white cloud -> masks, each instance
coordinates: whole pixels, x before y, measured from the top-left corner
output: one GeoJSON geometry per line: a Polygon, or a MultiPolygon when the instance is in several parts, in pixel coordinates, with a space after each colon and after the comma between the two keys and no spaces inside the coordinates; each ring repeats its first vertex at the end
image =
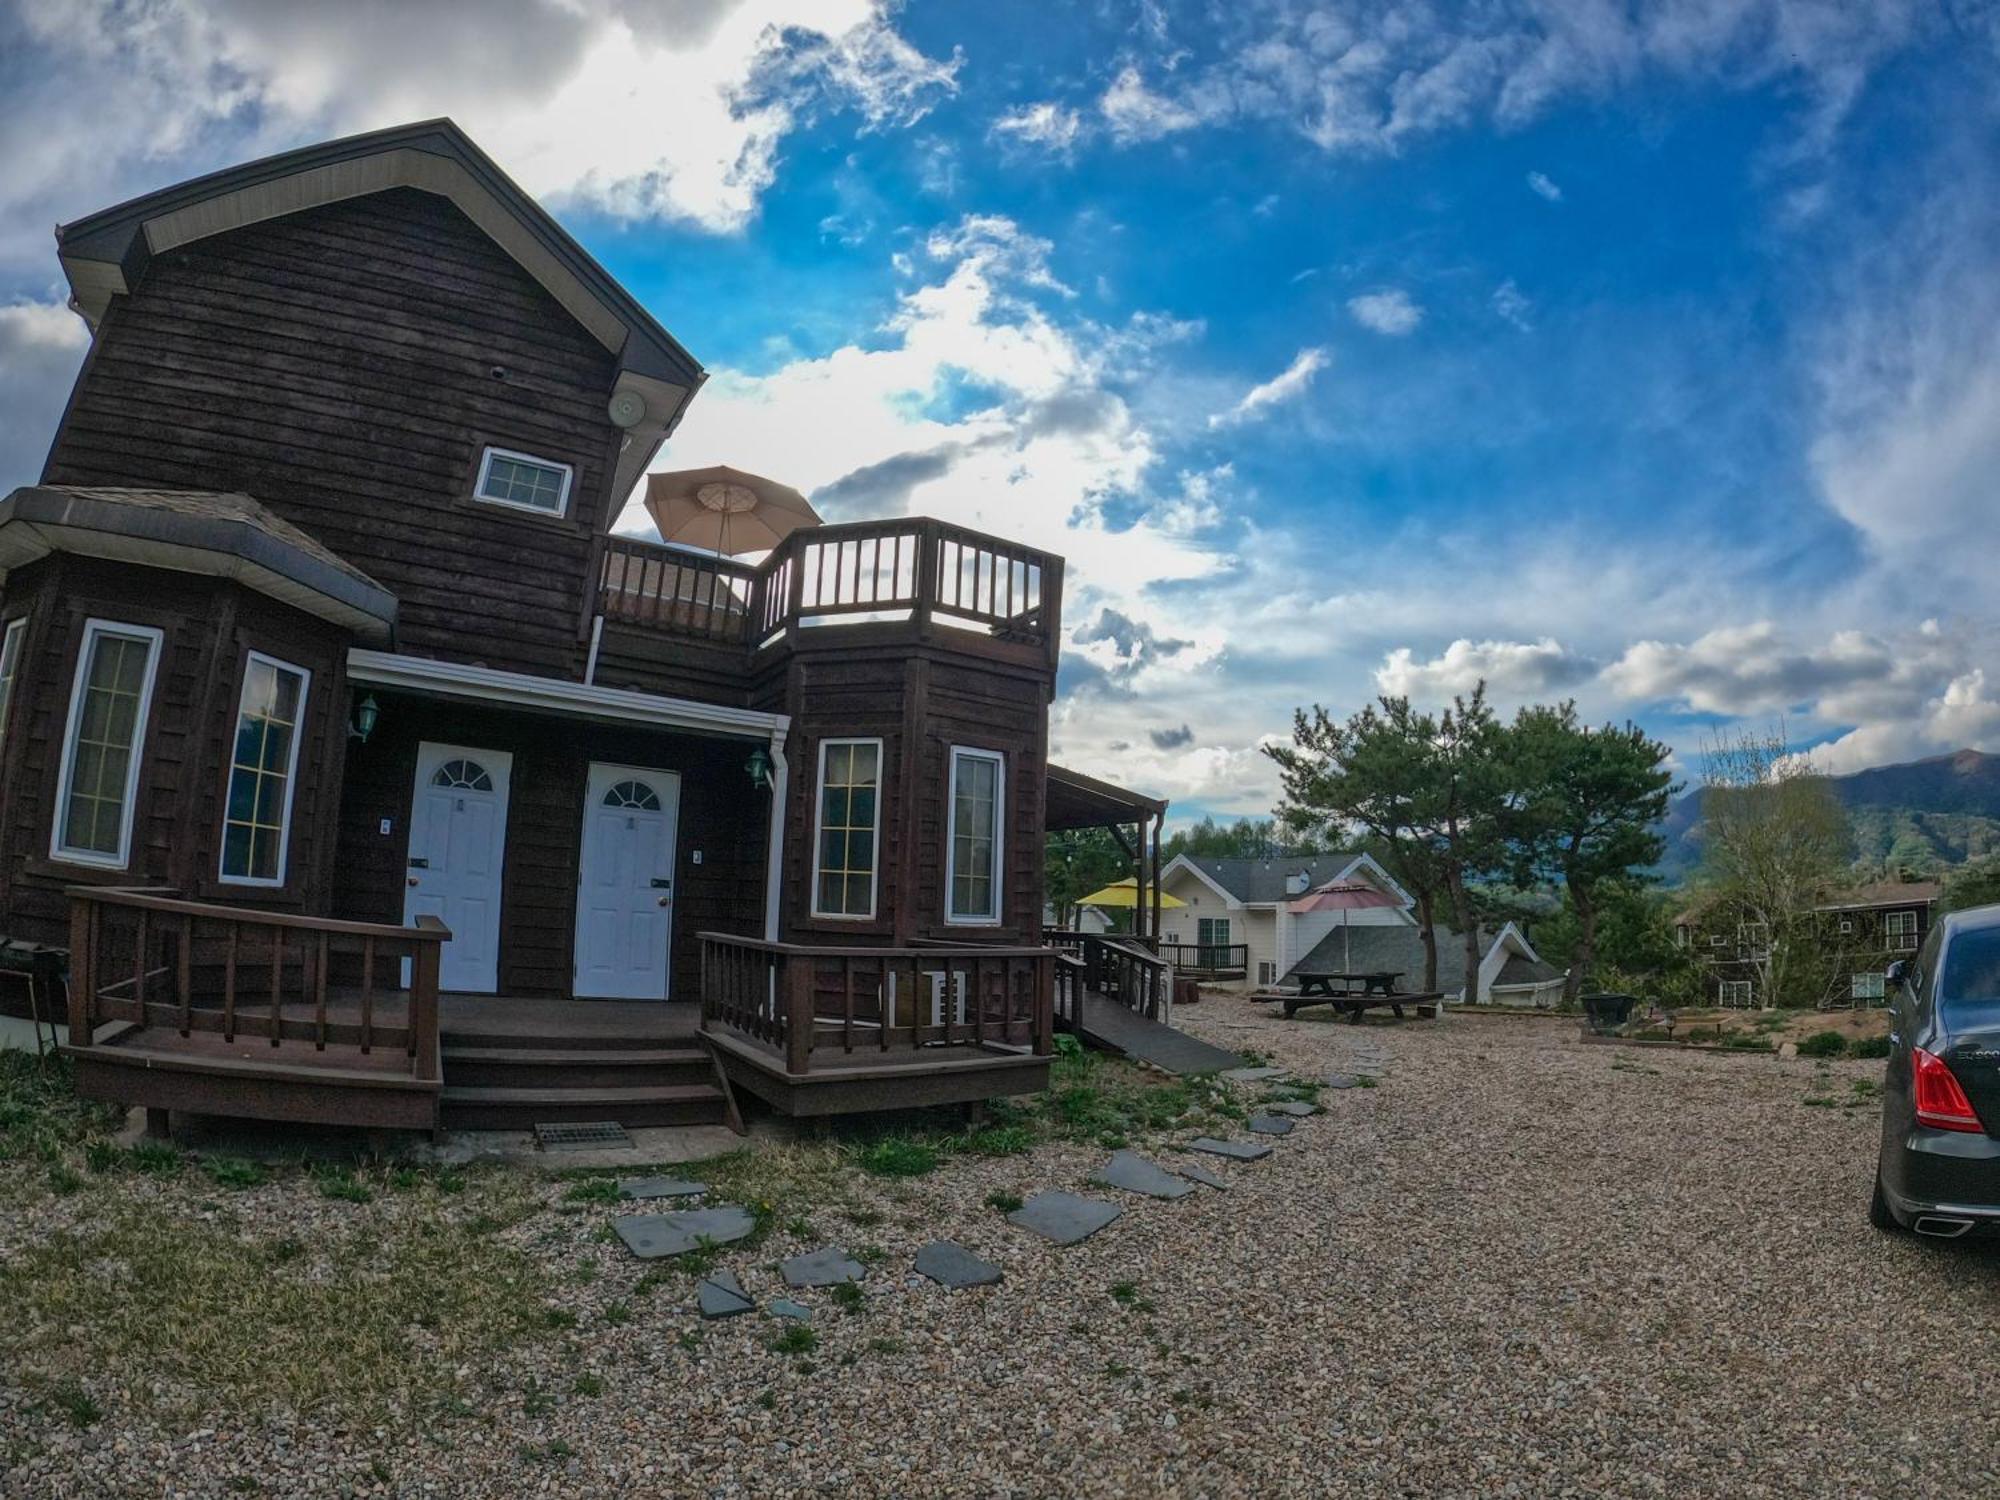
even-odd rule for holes
{"type": "MultiPolygon", "coordinates": [[[[217,164],[343,133],[449,113],[535,195],[584,201],[625,217],[671,219],[722,232],[741,227],[774,177],[780,143],[804,114],[824,107],[851,110],[864,130],[909,125],[955,89],[960,58],[928,58],[895,32],[885,0],[697,0],[660,10],[592,0],[500,0],[479,6],[406,4],[403,0],[187,0],[138,7],[115,0],[24,0],[17,6],[17,79],[0,99],[0,137],[17,143],[0,161],[0,222],[44,226],[217,164]]],[[[0,242],[0,254],[18,260],[47,247],[41,229],[0,242]]]]}
{"type": "MultiPolygon", "coordinates": [[[[1913,663],[1883,639],[1854,630],[1840,632],[1818,647],[1795,645],[1773,621],[1762,622],[1714,629],[1683,645],[1644,639],[1633,644],[1603,673],[1607,683],[1630,701],[1675,703],[1698,712],[1738,715],[1793,712],[1844,694],[1866,693],[1894,683],[1913,663]]],[[[1924,660],[1935,658],[1935,650],[1924,648],[1924,660]]]]}
{"type": "Polygon", "coordinates": [[[1387,289],[1353,296],[1347,303],[1349,314],[1361,325],[1383,335],[1399,337],[1413,333],[1424,317],[1424,309],[1402,289],[1387,289]]]}
{"type": "Polygon", "coordinates": [[[1148,141],[1191,129],[1204,122],[1202,114],[1188,105],[1149,89],[1136,66],[1127,66],[1106,90],[1099,102],[1099,109],[1114,139],[1122,143],[1148,141]]]}
{"type": "Polygon", "coordinates": [[[1513,279],[1509,278],[1496,288],[1491,297],[1490,303],[1496,315],[1523,332],[1532,332],[1531,314],[1534,308],[1526,295],[1522,293],[1513,279]]]}
{"type": "Polygon", "coordinates": [[[1534,169],[1527,174],[1526,181],[1530,190],[1550,203],[1562,201],[1564,194],[1560,186],[1544,173],[1534,169]]]}
{"type": "Polygon", "coordinates": [[[1328,364],[1329,356],[1325,348],[1311,347],[1300,351],[1288,367],[1277,376],[1255,386],[1227,411],[1212,415],[1209,419],[1210,428],[1237,425],[1260,417],[1273,407],[1295,400],[1304,394],[1316,374],[1328,364]]]}
{"type": "Polygon", "coordinates": [[[61,301],[26,301],[0,307],[0,494],[37,479],[88,341],[87,327],[80,318],[61,301]]]}
{"type": "Polygon", "coordinates": [[[1042,148],[1057,154],[1066,155],[1075,147],[1082,130],[1082,118],[1076,110],[1050,102],[1039,102],[1011,110],[994,121],[992,129],[995,134],[1042,148]]]}
{"type": "Polygon", "coordinates": [[[1595,663],[1574,653],[1551,636],[1535,641],[1472,640],[1463,638],[1452,641],[1439,656],[1420,662],[1408,646],[1391,650],[1375,673],[1375,682],[1384,694],[1434,704],[1471,691],[1484,680],[1497,699],[1528,699],[1574,685],[1595,672],[1595,663]]]}

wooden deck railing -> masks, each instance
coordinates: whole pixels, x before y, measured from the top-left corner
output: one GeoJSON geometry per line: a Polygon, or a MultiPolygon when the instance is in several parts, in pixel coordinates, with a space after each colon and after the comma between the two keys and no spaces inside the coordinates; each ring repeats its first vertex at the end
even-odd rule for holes
{"type": "Polygon", "coordinates": [[[1248,944],[1195,944],[1162,942],[1158,949],[1159,956],[1177,969],[1213,973],[1247,972],[1248,944]]]}
{"type": "Polygon", "coordinates": [[[1132,939],[1085,934],[1082,944],[1083,983],[1089,988],[1151,1020],[1168,1023],[1171,1017],[1173,965],[1132,939]]]}
{"type": "Polygon", "coordinates": [[[1053,1049],[1054,952],[1046,948],[965,945],[900,948],[798,945],[708,932],[701,933],[703,1027],[727,1029],[775,1049],[792,1076],[812,1072],[815,1053],[906,1052],[924,1048],[1005,1045],[1046,1057],[1053,1049]]]}
{"type": "Polygon", "coordinates": [[[306,1061],[334,1046],[405,1052],[414,1079],[439,1080],[438,985],[441,946],[451,934],[436,918],[420,917],[415,927],[353,922],[182,900],[167,891],[74,886],[68,893],[71,905],[71,969],[68,995],[71,1047],[90,1047],[96,1027],[113,1020],[179,1032],[217,1034],[230,1044],[242,1035],[267,1040],[272,1049],[290,1048],[284,1060],[306,1061]],[[409,964],[407,988],[400,970],[409,964]]]}
{"type": "Polygon", "coordinates": [[[803,627],[858,620],[905,619],[924,631],[938,623],[984,631],[994,638],[1042,646],[1053,661],[1058,647],[1062,559],[927,517],[813,527],[793,533],[756,566],[619,536],[606,540],[600,584],[600,610],[607,618],[756,650],[803,627]]]}

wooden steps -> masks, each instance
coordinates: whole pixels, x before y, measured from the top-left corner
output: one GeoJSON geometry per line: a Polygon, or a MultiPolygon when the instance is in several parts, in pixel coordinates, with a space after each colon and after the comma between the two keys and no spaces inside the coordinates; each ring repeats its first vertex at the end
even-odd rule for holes
{"type": "Polygon", "coordinates": [[[447,1129],[528,1131],[539,1123],[614,1121],[629,1128],[715,1124],[724,1123],[724,1098],[714,1083],[575,1088],[545,1087],[470,1087],[447,1083],[441,1095],[442,1118],[447,1129]]]}

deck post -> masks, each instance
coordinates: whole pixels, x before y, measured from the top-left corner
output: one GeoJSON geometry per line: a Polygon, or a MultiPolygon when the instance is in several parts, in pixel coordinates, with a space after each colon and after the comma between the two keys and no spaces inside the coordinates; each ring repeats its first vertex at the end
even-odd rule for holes
{"type": "Polygon", "coordinates": [[[1033,970],[1034,1008],[1033,1031],[1033,1050],[1036,1055],[1046,1056],[1053,1052],[1054,1027],[1054,991],[1055,969],[1058,960],[1054,954],[1034,960],[1033,970]]]}
{"type": "Polygon", "coordinates": [[[814,963],[808,955],[788,955],[781,959],[783,979],[780,985],[785,998],[786,1058],[787,1071],[795,1076],[809,1072],[809,1057],[812,1040],[814,963]]]}
{"type": "Polygon", "coordinates": [[[70,1047],[75,1048],[89,1047],[93,1042],[92,1001],[95,985],[94,966],[95,954],[95,903],[85,896],[71,895],[70,965],[66,993],[70,1047]]]}
{"type": "MultiPolygon", "coordinates": [[[[415,1054],[413,1076],[420,1081],[437,1081],[440,1075],[438,1016],[438,993],[442,942],[433,935],[416,943],[412,964],[412,984],[410,998],[410,1023],[415,1054]]],[[[419,917],[419,927],[441,926],[434,917],[419,917]]]]}

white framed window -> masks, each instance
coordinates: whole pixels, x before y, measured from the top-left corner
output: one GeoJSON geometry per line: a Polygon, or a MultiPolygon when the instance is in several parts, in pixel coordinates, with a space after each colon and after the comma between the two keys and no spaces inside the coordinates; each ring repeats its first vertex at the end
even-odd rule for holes
{"type": "Polygon", "coordinates": [[[1219,918],[1200,917],[1197,923],[1197,945],[1202,951],[1203,962],[1210,967],[1220,966],[1224,955],[1216,951],[1227,947],[1231,941],[1231,921],[1227,916],[1219,918]]]}
{"type": "Polygon", "coordinates": [[[311,677],[307,670],[254,651],[246,657],[223,813],[220,879],[231,884],[283,886],[288,868],[288,844],[298,756],[311,677]]]}
{"type": "Polygon", "coordinates": [[[1726,980],[1719,983],[1719,1000],[1723,1006],[1746,1007],[1752,1003],[1752,982],[1747,980],[1726,980]]]}
{"type": "Polygon", "coordinates": [[[1841,935],[1851,935],[1854,931],[1854,922],[1849,918],[1842,918],[1839,922],[1838,930],[1841,935]]]}
{"type": "Polygon", "coordinates": [[[1001,919],[1001,876],[1003,851],[1004,757],[996,752],[954,746],[951,751],[947,851],[947,922],[997,924],[1001,919]]]}
{"type": "Polygon", "coordinates": [[[123,869],[129,862],[135,798],[162,637],[159,629],[92,619],[85,624],[64,735],[51,852],[53,859],[123,869]]]}
{"type": "Polygon", "coordinates": [[[8,622],[0,639],[0,747],[5,743],[12,692],[20,664],[19,660],[25,637],[26,617],[22,616],[8,622]]]}
{"type": "Polygon", "coordinates": [[[574,471],[570,466],[511,450],[489,447],[484,450],[474,492],[475,499],[557,517],[565,516],[574,471]]]}
{"type": "Polygon", "coordinates": [[[1914,911],[1894,911],[1884,915],[1885,947],[1890,951],[1914,951],[1918,945],[1918,914],[1914,911]]]}
{"type": "Polygon", "coordinates": [[[1885,975],[1880,972],[1867,973],[1856,973],[1851,975],[1850,998],[1859,1001],[1878,1001],[1885,998],[1885,975]]]}
{"type": "Polygon", "coordinates": [[[878,738],[826,739],[820,743],[814,842],[814,885],[811,909],[814,917],[871,920],[876,914],[883,742],[878,738]]]}

